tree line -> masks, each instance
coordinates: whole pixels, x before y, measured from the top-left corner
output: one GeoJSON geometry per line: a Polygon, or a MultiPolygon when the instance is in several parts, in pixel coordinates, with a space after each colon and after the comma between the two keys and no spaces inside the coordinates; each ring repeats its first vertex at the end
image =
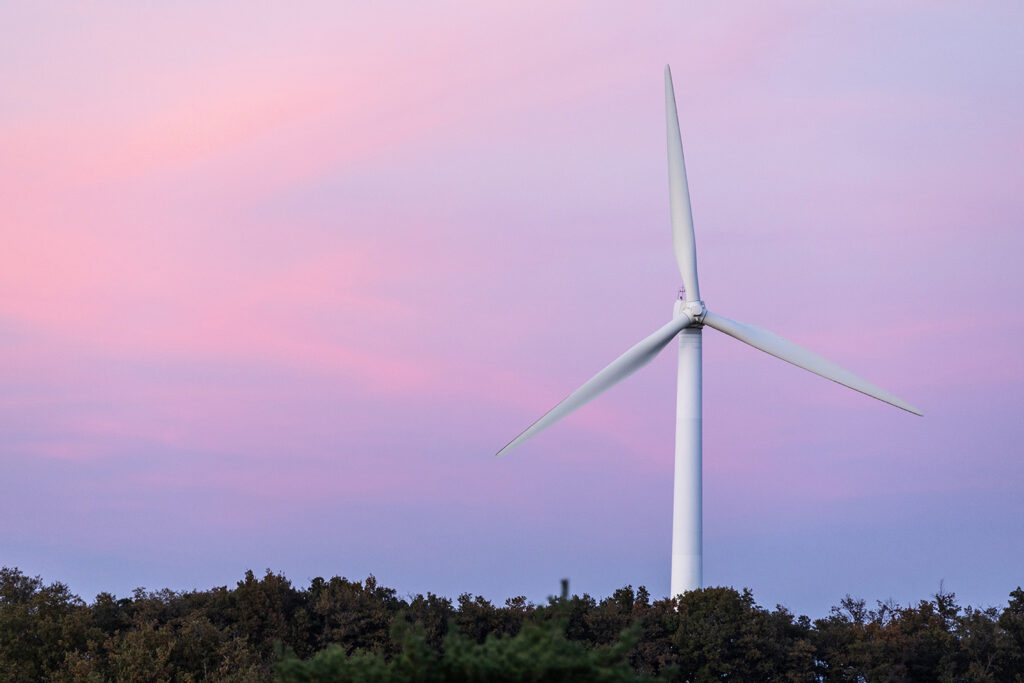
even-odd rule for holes
{"type": "Polygon", "coordinates": [[[269,570],[259,579],[251,570],[235,586],[188,592],[135,590],[129,598],[101,593],[88,605],[60,582],[48,584],[15,568],[0,569],[0,683],[140,681],[209,682],[446,681],[930,681],[1024,681],[1024,593],[1019,586],[1001,609],[961,607],[952,593],[942,592],[913,606],[879,603],[872,607],[848,596],[824,618],[797,617],[780,605],[771,610],[757,604],[749,590],[718,587],[693,591],[673,599],[652,600],[646,588],[627,586],[602,599],[567,593],[538,605],[516,596],[499,605],[467,593],[454,600],[430,593],[403,598],[374,579],[315,578],[305,590],[269,570]]]}

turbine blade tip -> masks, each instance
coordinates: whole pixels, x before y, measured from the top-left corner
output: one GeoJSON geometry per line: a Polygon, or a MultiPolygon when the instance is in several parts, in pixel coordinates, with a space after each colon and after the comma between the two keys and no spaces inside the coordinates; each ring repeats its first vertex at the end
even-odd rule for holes
{"type": "Polygon", "coordinates": [[[517,438],[507,444],[495,454],[495,457],[502,457],[506,455],[520,445],[519,437],[515,437],[517,438]]]}
{"type": "Polygon", "coordinates": [[[914,406],[902,401],[900,401],[896,406],[908,412],[918,416],[923,417],[923,412],[914,406]]]}

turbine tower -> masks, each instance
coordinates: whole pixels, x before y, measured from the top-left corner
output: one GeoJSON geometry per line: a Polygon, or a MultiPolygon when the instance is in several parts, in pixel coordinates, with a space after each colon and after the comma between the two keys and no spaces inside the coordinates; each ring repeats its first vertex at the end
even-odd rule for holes
{"type": "Polygon", "coordinates": [[[670,69],[667,65],[665,71],[667,137],[671,219],[674,249],[684,286],[684,294],[675,302],[672,320],[628,350],[522,432],[496,455],[502,456],[576,410],[647,364],[675,338],[679,336],[671,583],[671,598],[702,586],[702,329],[709,327],[796,366],[917,415],[923,413],[904,401],[831,362],[766,330],[722,317],[709,311],[700,296],[697,274],[695,241],[687,180],[670,69]]]}

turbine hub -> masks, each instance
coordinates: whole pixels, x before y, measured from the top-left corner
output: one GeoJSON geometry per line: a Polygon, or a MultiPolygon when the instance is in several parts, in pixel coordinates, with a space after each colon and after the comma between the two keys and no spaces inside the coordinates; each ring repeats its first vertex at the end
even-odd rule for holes
{"type": "Polygon", "coordinates": [[[684,307],[684,312],[698,324],[702,323],[707,311],[703,301],[687,301],[684,307]]]}
{"type": "Polygon", "coordinates": [[[677,315],[681,314],[687,316],[696,324],[702,324],[707,311],[703,301],[679,301],[677,304],[677,315]]]}

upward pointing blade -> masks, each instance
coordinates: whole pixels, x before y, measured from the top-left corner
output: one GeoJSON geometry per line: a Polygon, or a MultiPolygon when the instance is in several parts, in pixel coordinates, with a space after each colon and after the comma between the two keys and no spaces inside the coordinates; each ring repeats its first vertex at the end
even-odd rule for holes
{"type": "Polygon", "coordinates": [[[919,416],[923,415],[921,411],[891,394],[833,363],[803,348],[764,329],[734,321],[714,314],[710,312],[706,312],[702,321],[705,325],[720,331],[764,352],[838,383],[919,416]]]}
{"type": "Polygon", "coordinates": [[[674,249],[686,292],[686,300],[691,301],[700,301],[697,272],[695,242],[689,193],[675,99],[670,68],[666,65],[665,74],[667,143],[671,216],[674,249]]]}
{"type": "Polygon", "coordinates": [[[691,324],[692,320],[684,314],[676,318],[631,348],[597,374],[540,418],[496,454],[502,456],[527,440],[573,412],[629,376],[647,364],[684,328],[691,324]]]}

